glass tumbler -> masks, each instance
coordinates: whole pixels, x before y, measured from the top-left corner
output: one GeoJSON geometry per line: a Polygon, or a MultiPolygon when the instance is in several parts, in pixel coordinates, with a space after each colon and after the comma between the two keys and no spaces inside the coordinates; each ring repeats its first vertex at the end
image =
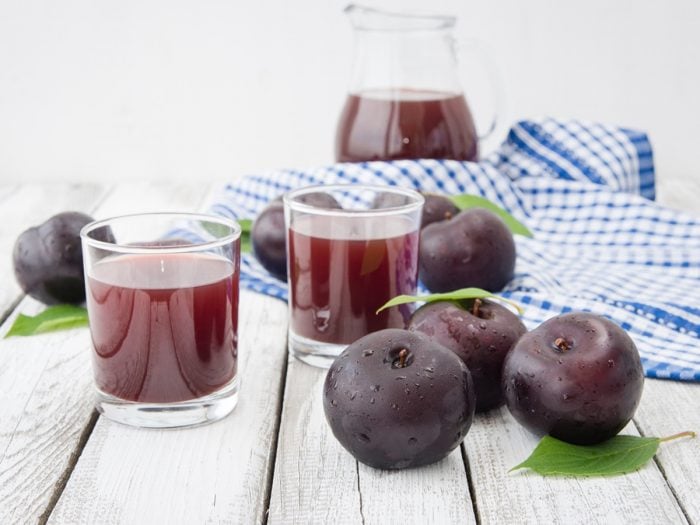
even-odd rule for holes
{"type": "Polygon", "coordinates": [[[285,219],[288,237],[287,248],[290,322],[289,337],[290,351],[298,358],[312,365],[326,367],[352,342],[369,333],[386,328],[403,328],[412,311],[412,305],[403,305],[376,312],[382,305],[395,296],[403,294],[415,294],[417,285],[419,230],[424,198],[416,191],[388,186],[348,185],[308,186],[284,195],[285,219]]]}
{"type": "Polygon", "coordinates": [[[238,400],[238,320],[240,245],[240,226],[235,222],[221,217],[179,213],[151,213],[117,217],[93,222],[81,230],[96,396],[96,407],[104,416],[121,423],[143,427],[183,427],[217,420],[232,412],[238,400]]]}

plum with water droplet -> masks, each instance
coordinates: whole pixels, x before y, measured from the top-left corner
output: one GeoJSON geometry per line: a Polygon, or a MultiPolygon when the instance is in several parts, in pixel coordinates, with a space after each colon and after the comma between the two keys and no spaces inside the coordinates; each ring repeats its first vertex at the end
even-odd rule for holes
{"type": "Polygon", "coordinates": [[[518,422],[538,435],[548,434],[563,441],[582,445],[595,444],[615,436],[632,418],[641,398],[644,378],[640,357],[634,342],[622,328],[606,318],[587,312],[566,313],[550,319],[522,337],[505,357],[503,373],[503,388],[509,410],[518,422]]]}
{"type": "MultiPolygon", "coordinates": [[[[13,263],[16,279],[25,293],[46,304],[67,303],[79,304],[85,300],[85,290],[83,260],[81,248],[80,231],[84,226],[93,221],[92,217],[79,212],[67,211],[53,216],[40,225],[26,230],[18,237],[13,249],[13,263]]],[[[111,231],[104,234],[109,236],[99,240],[111,241],[111,231]]]]}
{"type": "MultiPolygon", "coordinates": [[[[281,280],[287,280],[286,240],[287,234],[285,226],[283,199],[279,197],[269,203],[261,212],[253,224],[251,234],[251,241],[254,254],[263,267],[274,276],[281,280]]],[[[320,208],[339,209],[340,205],[332,195],[322,192],[304,194],[297,199],[301,203],[320,208]]]]}
{"type": "Polygon", "coordinates": [[[472,422],[475,404],[472,379],[469,370],[454,353],[420,334],[398,329],[386,329],[366,335],[348,346],[332,364],[325,379],[323,391],[323,404],[326,417],[336,439],[358,460],[372,467],[386,469],[400,469],[428,464],[441,460],[462,442],[472,422]]]}
{"type": "Polygon", "coordinates": [[[477,299],[460,301],[439,301],[425,304],[413,313],[407,326],[408,330],[422,333],[432,340],[453,351],[465,364],[470,370],[474,383],[476,399],[476,412],[483,412],[502,405],[505,401],[501,386],[503,362],[507,353],[521,336],[527,332],[526,328],[517,316],[507,308],[492,301],[477,299]]]}
{"type": "Polygon", "coordinates": [[[481,208],[472,208],[461,212],[451,219],[433,223],[422,229],[420,239],[419,264],[419,275],[421,280],[431,292],[445,292],[467,287],[478,287],[492,292],[501,290],[513,277],[516,258],[516,250],[513,235],[503,221],[491,211],[481,208]]]}

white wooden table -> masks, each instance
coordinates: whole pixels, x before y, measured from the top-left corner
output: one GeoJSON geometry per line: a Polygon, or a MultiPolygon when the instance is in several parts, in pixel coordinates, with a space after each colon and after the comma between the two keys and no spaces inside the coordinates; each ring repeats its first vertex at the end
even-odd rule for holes
{"type": "MultiPolygon", "coordinates": [[[[462,447],[437,465],[397,472],[377,471],[356,462],[334,439],[325,421],[320,397],[324,371],[288,358],[286,350],[286,305],[277,300],[244,291],[241,298],[241,398],[234,414],[215,424],[186,430],[140,430],[119,425],[97,416],[92,405],[92,377],[88,329],[0,340],[0,524],[32,522],[67,523],[454,523],[700,523],[700,439],[663,445],[654,460],[634,474],[603,479],[544,478],[524,472],[508,474],[508,469],[525,458],[537,442],[503,408],[477,417],[462,447]]],[[[60,211],[74,209],[102,217],[136,211],[200,209],[212,188],[196,183],[176,185],[135,183],[107,187],[69,184],[0,186],[0,338],[19,312],[35,313],[42,305],[22,295],[13,277],[10,253],[18,233],[60,211]]],[[[700,430],[700,385],[647,380],[641,405],[625,433],[662,436],[685,430],[700,430]]],[[[700,188],[692,183],[682,188],[667,188],[661,197],[668,203],[690,208],[700,196],[700,188]]]]}

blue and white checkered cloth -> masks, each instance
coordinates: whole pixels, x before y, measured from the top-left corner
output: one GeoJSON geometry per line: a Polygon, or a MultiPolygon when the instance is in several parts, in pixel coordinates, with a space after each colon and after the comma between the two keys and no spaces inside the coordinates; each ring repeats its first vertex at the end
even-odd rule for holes
{"type": "MultiPolygon", "coordinates": [[[[512,128],[505,143],[481,163],[432,160],[338,164],[309,171],[278,171],[244,178],[222,190],[210,211],[234,218],[254,218],[269,200],[290,189],[311,184],[352,183],[388,184],[450,194],[479,194],[508,210],[535,233],[533,238],[517,237],[517,260],[515,277],[502,294],[526,307],[523,320],[530,330],[549,317],[573,310],[584,310],[607,316],[628,331],[640,349],[646,376],[700,382],[700,218],[654,204],[655,190],[651,144],[644,133],[591,123],[545,119],[520,122],[512,128]]],[[[286,300],[286,284],[270,276],[251,255],[243,256],[241,282],[243,287],[286,300]]]]}

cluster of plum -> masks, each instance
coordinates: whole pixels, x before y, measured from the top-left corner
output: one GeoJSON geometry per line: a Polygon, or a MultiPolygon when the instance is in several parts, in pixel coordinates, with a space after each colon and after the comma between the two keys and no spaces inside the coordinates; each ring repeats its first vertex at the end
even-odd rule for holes
{"type": "MultiPolygon", "coordinates": [[[[624,330],[607,319],[591,313],[569,313],[554,317],[528,333],[520,319],[509,308],[488,299],[428,302],[413,313],[405,329],[388,329],[372,333],[351,344],[332,364],[325,379],[323,395],[326,418],[337,440],[360,461],[376,468],[397,469],[428,464],[440,460],[461,443],[470,428],[475,412],[484,412],[505,404],[518,422],[538,435],[548,434],[573,444],[595,444],[616,435],[630,420],[641,398],[643,373],[637,348],[624,330]]],[[[511,232],[495,214],[479,208],[460,212],[445,197],[429,196],[424,210],[419,259],[420,278],[431,291],[441,292],[463,287],[478,287],[497,292],[514,276],[515,248],[511,232]]]]}
{"type": "Polygon", "coordinates": [[[639,355],[633,342],[621,328],[607,319],[588,313],[569,313],[550,319],[528,333],[514,314],[498,304],[478,300],[428,303],[415,312],[406,330],[388,329],[372,333],[351,344],[331,365],[325,380],[323,395],[326,418],[338,441],[361,462],[377,468],[396,469],[429,464],[442,459],[461,443],[470,428],[474,415],[506,404],[514,418],[526,428],[538,435],[548,434],[568,442],[585,445],[601,442],[616,435],[632,417],[641,397],[643,376],[639,355]]]}
{"type": "MultiPolygon", "coordinates": [[[[446,197],[435,194],[424,194],[425,200],[422,216],[421,242],[419,256],[419,267],[420,279],[431,291],[440,292],[468,286],[478,287],[491,291],[501,290],[513,276],[516,255],[513,237],[504,223],[494,213],[478,208],[462,211],[446,197]]],[[[278,197],[265,207],[256,219],[252,227],[251,240],[254,254],[263,267],[274,276],[282,280],[287,279],[286,234],[282,198],[278,197]]],[[[340,205],[331,195],[321,192],[302,195],[299,202],[319,207],[339,209],[340,205]]],[[[375,202],[376,207],[384,206],[389,203],[375,202]]]]}

